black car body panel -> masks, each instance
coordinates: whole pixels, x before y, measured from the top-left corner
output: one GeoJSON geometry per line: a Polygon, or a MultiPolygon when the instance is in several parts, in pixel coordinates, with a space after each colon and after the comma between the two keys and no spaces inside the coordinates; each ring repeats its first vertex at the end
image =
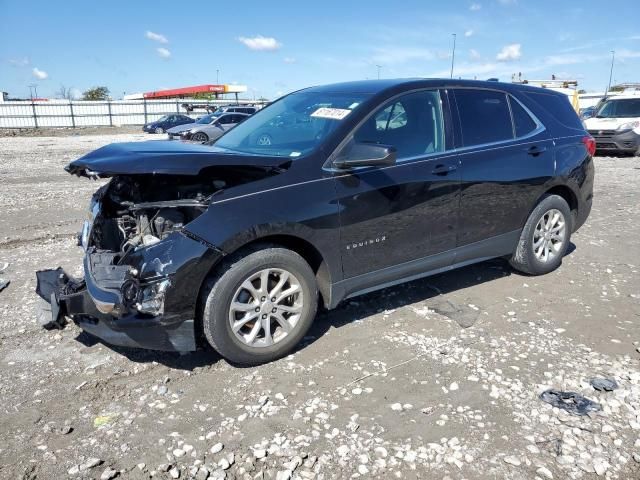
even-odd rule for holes
{"type": "MultiPolygon", "coordinates": [[[[482,260],[512,254],[529,213],[543,196],[550,192],[564,196],[574,213],[573,230],[584,224],[592,206],[594,170],[592,159],[583,142],[586,134],[575,114],[565,110],[566,97],[532,87],[491,82],[411,79],[356,82],[308,89],[303,92],[361,94],[362,100],[354,111],[342,119],[314,150],[295,157],[255,155],[218,147],[171,142],[150,142],[108,145],[71,163],[66,170],[81,176],[115,177],[93,197],[96,215],[83,241],[88,259],[85,263],[86,286],[72,294],[83,296],[77,307],[62,291],[51,291],[58,300],[63,315],[71,316],[84,328],[112,343],[178,350],[195,348],[201,287],[226,257],[254,241],[277,243],[300,252],[315,270],[324,306],[332,308],[347,297],[482,260]],[[363,124],[378,125],[377,111],[406,94],[427,91],[442,104],[442,145],[439,151],[428,150],[398,160],[395,165],[337,169],[333,162],[363,124]],[[526,135],[518,136],[513,122],[514,138],[478,145],[465,144],[464,110],[459,90],[498,92],[512,108],[524,109],[534,125],[526,135]],[[136,245],[123,256],[109,237],[118,238],[117,228],[127,229],[126,241],[136,245]],[[162,307],[153,314],[141,312],[142,296],[161,298],[162,307]],[[101,313],[87,306],[86,297],[109,306],[101,313]],[[163,292],[148,286],[169,280],[163,292]],[[155,234],[145,239],[145,227],[155,234]],[[148,340],[141,332],[149,328],[148,340]],[[137,289],[128,290],[132,281],[137,289]]],[[[278,101],[251,117],[255,119],[278,101]]]]}
{"type": "Polygon", "coordinates": [[[65,169],[70,173],[82,176],[94,176],[107,177],[116,175],[157,174],[168,175],[198,175],[208,168],[224,166],[250,166],[267,168],[280,167],[285,167],[291,162],[279,157],[270,157],[252,156],[248,158],[231,155],[213,147],[203,145],[161,141],[148,141],[113,144],[102,147],[69,164],[65,169]]]}

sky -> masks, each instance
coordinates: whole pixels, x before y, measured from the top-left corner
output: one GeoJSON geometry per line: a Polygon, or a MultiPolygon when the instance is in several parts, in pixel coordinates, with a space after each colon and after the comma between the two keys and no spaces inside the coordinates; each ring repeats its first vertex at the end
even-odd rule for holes
{"type": "Polygon", "coordinates": [[[0,0],[0,89],[15,97],[29,97],[29,85],[37,85],[38,97],[55,97],[62,84],[77,94],[95,85],[107,85],[114,100],[130,93],[203,84],[235,83],[249,86],[247,96],[273,98],[303,87],[360,79],[450,76],[453,37],[456,33],[454,77],[486,79],[492,77],[511,82],[511,74],[521,72],[526,79],[577,78],[580,87],[589,91],[603,91],[608,84],[612,53],[615,49],[613,83],[640,81],[640,1],[620,0],[610,9],[600,1],[501,0],[447,1],[383,0],[214,1],[207,0],[175,1],[154,0],[90,2],[71,0],[0,0]]]}

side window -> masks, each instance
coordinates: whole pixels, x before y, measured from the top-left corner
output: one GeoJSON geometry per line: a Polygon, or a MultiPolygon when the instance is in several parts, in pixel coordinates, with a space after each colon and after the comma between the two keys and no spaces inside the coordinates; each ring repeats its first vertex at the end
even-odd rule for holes
{"type": "Polygon", "coordinates": [[[397,149],[397,156],[399,160],[431,153],[439,152],[444,150],[444,134],[442,108],[439,92],[431,90],[407,94],[384,105],[363,123],[354,134],[354,141],[360,143],[369,143],[392,146],[397,149]]]}
{"type": "Polygon", "coordinates": [[[518,101],[511,97],[509,98],[515,131],[516,137],[522,137],[534,131],[537,127],[536,123],[518,101]]]}
{"type": "Polygon", "coordinates": [[[228,115],[225,115],[221,116],[219,123],[224,125],[232,123],[232,118],[233,120],[234,115],[226,114],[228,115]]]}
{"type": "Polygon", "coordinates": [[[501,92],[487,90],[457,89],[455,93],[461,125],[463,145],[469,146],[514,139],[512,122],[506,95],[501,92]]]}

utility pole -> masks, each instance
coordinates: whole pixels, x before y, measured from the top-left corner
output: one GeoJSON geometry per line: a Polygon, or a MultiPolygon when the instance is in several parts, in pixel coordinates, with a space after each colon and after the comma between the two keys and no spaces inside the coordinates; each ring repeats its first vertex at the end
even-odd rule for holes
{"type": "Polygon", "coordinates": [[[30,90],[30,99],[32,100],[35,98],[37,98],[37,85],[35,84],[29,84],[28,86],[30,90]],[[35,96],[34,93],[34,89],[35,91],[35,96]]]}
{"type": "Polygon", "coordinates": [[[452,34],[453,38],[452,58],[451,65],[450,79],[451,78],[453,78],[454,64],[455,57],[456,39],[456,34],[454,33],[452,34]]]}
{"type": "Polygon", "coordinates": [[[216,69],[216,83],[218,86],[219,82],[219,69],[216,69]]]}
{"type": "Polygon", "coordinates": [[[376,65],[377,69],[377,78],[379,81],[380,77],[380,73],[382,66],[380,65],[376,65]]]}
{"type": "Polygon", "coordinates": [[[613,50],[611,51],[612,55],[610,71],[610,75],[608,84],[607,88],[605,92],[604,98],[606,98],[609,92],[611,86],[613,67],[614,67],[615,51],[616,50],[613,50]]]}

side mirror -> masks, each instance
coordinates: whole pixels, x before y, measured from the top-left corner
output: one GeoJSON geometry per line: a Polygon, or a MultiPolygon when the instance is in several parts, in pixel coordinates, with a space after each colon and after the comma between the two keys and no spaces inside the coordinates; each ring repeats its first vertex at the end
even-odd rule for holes
{"type": "Polygon", "coordinates": [[[357,167],[374,166],[388,166],[395,165],[397,157],[396,149],[392,146],[354,142],[346,147],[333,162],[333,167],[341,169],[349,169],[357,167]]]}

